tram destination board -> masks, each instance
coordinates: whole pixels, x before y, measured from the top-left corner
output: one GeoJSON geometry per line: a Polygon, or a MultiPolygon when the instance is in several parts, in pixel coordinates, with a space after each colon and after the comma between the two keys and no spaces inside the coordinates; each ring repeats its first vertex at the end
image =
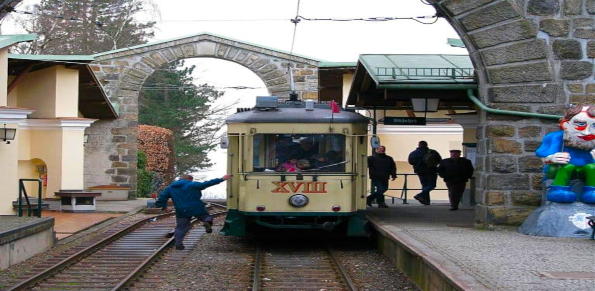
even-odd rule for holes
{"type": "Polygon", "coordinates": [[[426,125],[426,118],[424,117],[385,117],[384,120],[384,124],[387,125],[426,125]]]}

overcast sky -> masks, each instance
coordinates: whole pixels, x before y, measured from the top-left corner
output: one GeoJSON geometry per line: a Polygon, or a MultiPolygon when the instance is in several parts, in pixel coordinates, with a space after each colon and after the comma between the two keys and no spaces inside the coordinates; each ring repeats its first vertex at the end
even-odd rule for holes
{"type": "MultiPolygon", "coordinates": [[[[445,19],[438,19],[437,23],[425,25],[411,20],[378,21],[374,22],[352,21],[339,22],[302,20],[297,24],[293,53],[325,61],[346,62],[356,62],[360,54],[467,54],[465,49],[450,47],[446,42],[446,38],[459,38],[445,19]]],[[[160,11],[160,17],[151,19],[157,21],[157,29],[154,40],[164,40],[203,32],[207,32],[271,48],[289,52],[291,48],[295,25],[289,21],[296,16],[297,0],[164,0],[154,0],[160,11]]],[[[300,0],[299,15],[305,18],[343,19],[350,18],[405,17],[433,16],[435,9],[418,0],[300,0]]],[[[195,75],[197,82],[211,84],[227,93],[220,102],[227,103],[242,100],[241,107],[251,107],[254,103],[255,96],[267,94],[264,84],[254,73],[239,65],[228,61],[201,58],[186,60],[188,65],[197,65],[198,69],[195,75]],[[247,90],[228,90],[223,87],[244,86],[258,88],[247,90]]],[[[213,169],[197,176],[205,174],[207,178],[219,177],[225,173],[225,163],[219,162],[213,169]]],[[[5,21],[2,26],[2,34],[23,33],[9,21],[5,21]]],[[[224,197],[224,184],[205,194],[224,197]]],[[[226,155],[225,151],[218,151],[210,155],[213,160],[218,161],[224,160],[226,155]]],[[[26,10],[26,6],[39,1],[24,0],[18,9],[26,10]]],[[[432,22],[436,19],[419,19],[424,22],[432,22]]]]}

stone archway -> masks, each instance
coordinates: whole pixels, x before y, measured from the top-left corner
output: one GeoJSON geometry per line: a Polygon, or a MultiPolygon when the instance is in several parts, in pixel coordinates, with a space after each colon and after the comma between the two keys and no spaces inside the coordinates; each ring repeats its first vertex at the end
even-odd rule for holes
{"type": "MultiPolygon", "coordinates": [[[[494,108],[540,113],[561,114],[570,103],[591,102],[595,99],[595,87],[593,63],[595,58],[595,0],[429,0],[460,35],[468,50],[477,72],[479,87],[478,96],[483,103],[494,108]]],[[[146,77],[160,64],[177,59],[204,56],[226,59],[246,66],[262,78],[272,94],[286,96],[289,86],[285,68],[291,64],[295,69],[297,88],[303,98],[317,96],[317,61],[208,34],[202,34],[186,38],[129,48],[97,55],[93,68],[112,101],[120,106],[121,119],[111,122],[97,122],[87,132],[99,136],[96,147],[87,147],[87,166],[95,167],[100,173],[87,173],[87,184],[111,182],[131,186],[134,192],[136,181],[136,130],[138,109],[136,102],[138,91],[146,77]]],[[[476,199],[475,219],[477,223],[518,224],[531,212],[541,199],[541,162],[533,153],[545,134],[557,128],[555,122],[480,112],[480,125],[478,129],[478,143],[476,199]]]]}
{"type": "Polygon", "coordinates": [[[282,97],[288,97],[290,90],[288,67],[291,67],[296,91],[302,99],[316,99],[318,95],[318,60],[288,54],[288,53],[209,34],[200,34],[191,36],[102,53],[95,55],[96,60],[91,66],[94,73],[106,92],[109,98],[119,109],[119,119],[114,121],[102,120],[86,131],[90,138],[85,149],[85,187],[107,184],[116,184],[131,188],[130,198],[135,197],[138,111],[138,95],[145,80],[157,69],[165,63],[188,58],[203,57],[217,58],[234,62],[248,68],[263,80],[270,94],[282,97]]]}

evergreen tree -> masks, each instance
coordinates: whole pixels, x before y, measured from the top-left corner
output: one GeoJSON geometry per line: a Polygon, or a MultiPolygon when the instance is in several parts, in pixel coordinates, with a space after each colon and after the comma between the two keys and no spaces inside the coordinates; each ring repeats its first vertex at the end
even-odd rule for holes
{"type": "Polygon", "coordinates": [[[223,93],[206,84],[194,85],[192,76],[195,66],[184,67],[184,61],[177,61],[165,65],[155,72],[146,80],[139,96],[139,123],[167,128],[173,131],[174,137],[174,146],[176,155],[175,170],[177,175],[190,173],[199,169],[212,166],[206,154],[216,146],[219,138],[217,133],[224,123],[225,114],[230,107],[213,107],[212,103],[224,94],[223,93]]]}
{"type": "Polygon", "coordinates": [[[17,48],[18,53],[39,54],[92,54],[145,43],[154,35],[154,21],[141,21],[137,20],[143,15],[155,15],[159,12],[151,0],[41,0],[38,4],[26,8],[33,14],[19,17],[16,21],[29,33],[38,33],[38,39],[30,43],[20,44],[17,48]]]}

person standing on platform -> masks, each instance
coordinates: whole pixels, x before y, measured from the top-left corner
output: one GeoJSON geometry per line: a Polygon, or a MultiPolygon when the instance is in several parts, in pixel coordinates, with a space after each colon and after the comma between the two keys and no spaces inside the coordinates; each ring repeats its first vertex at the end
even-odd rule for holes
{"type": "Polygon", "coordinates": [[[213,219],[207,211],[204,204],[201,200],[202,195],[201,191],[211,186],[213,186],[231,178],[231,175],[225,175],[221,178],[214,179],[204,182],[193,182],[193,177],[189,175],[182,175],[180,180],[176,181],[166,188],[159,196],[156,202],[156,206],[166,210],[167,208],[167,201],[171,198],[174,204],[176,211],[176,227],[174,233],[176,249],[180,250],[184,249],[183,239],[190,228],[190,222],[192,217],[196,217],[202,221],[207,233],[211,233],[212,229],[213,219]]]}
{"type": "Polygon", "coordinates": [[[457,210],[462,196],[465,190],[467,181],[473,176],[474,170],[471,161],[461,156],[461,150],[450,150],[450,157],[441,161],[438,168],[438,173],[443,179],[447,186],[449,198],[451,206],[450,210],[452,211],[457,210]]]}
{"type": "Polygon", "coordinates": [[[418,176],[418,177],[422,186],[422,191],[418,194],[413,197],[424,205],[430,205],[430,191],[435,189],[437,180],[437,167],[442,159],[440,155],[437,151],[428,148],[428,145],[426,141],[419,141],[417,149],[410,153],[408,160],[409,164],[413,165],[414,171],[418,176]]]}
{"type": "Polygon", "coordinates": [[[396,165],[392,157],[386,155],[385,150],[386,150],[385,146],[381,146],[376,149],[376,154],[368,157],[368,165],[370,178],[372,181],[372,186],[374,190],[371,195],[367,197],[367,205],[370,206],[375,198],[379,208],[389,208],[385,201],[384,193],[388,190],[389,183],[389,179],[391,176],[393,182],[396,178],[396,165]]]}

